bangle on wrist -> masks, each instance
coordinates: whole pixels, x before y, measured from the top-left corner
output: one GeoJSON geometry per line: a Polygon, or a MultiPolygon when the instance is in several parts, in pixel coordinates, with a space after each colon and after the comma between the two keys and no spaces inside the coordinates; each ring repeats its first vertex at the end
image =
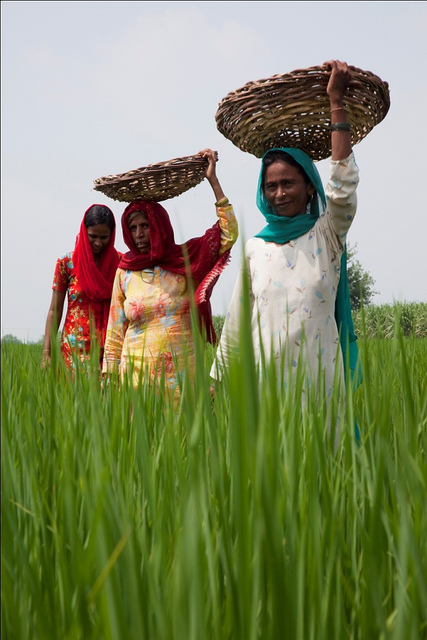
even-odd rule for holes
{"type": "Polygon", "coordinates": [[[229,201],[227,197],[223,197],[223,198],[216,202],[215,205],[217,207],[223,207],[228,205],[229,203],[229,201]]]}
{"type": "Polygon", "coordinates": [[[342,105],[341,107],[337,107],[330,110],[330,113],[337,111],[345,110],[344,109],[344,108],[342,105]]]}
{"type": "Polygon", "coordinates": [[[333,131],[350,131],[350,124],[347,122],[341,122],[337,123],[334,123],[330,125],[330,130],[333,131]]]}

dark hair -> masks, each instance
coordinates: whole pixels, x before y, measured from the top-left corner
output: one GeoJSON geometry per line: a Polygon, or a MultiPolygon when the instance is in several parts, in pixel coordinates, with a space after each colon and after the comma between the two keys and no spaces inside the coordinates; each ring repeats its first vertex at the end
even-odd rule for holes
{"type": "Polygon", "coordinates": [[[277,150],[273,150],[266,153],[262,163],[262,181],[261,183],[262,189],[264,192],[265,176],[267,168],[273,164],[278,161],[283,162],[292,166],[296,168],[302,176],[307,184],[311,184],[311,182],[302,166],[289,154],[284,151],[277,150]]]}
{"type": "Polygon", "coordinates": [[[107,206],[103,205],[92,205],[87,211],[85,215],[85,219],[84,223],[86,228],[98,225],[99,224],[106,224],[112,231],[115,227],[115,221],[114,216],[112,212],[107,206]]]}

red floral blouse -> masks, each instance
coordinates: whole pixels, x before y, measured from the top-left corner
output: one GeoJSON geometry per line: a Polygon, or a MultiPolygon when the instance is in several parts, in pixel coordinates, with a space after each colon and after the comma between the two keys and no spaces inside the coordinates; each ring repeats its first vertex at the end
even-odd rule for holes
{"type": "MultiPolygon", "coordinates": [[[[60,292],[67,293],[67,310],[61,337],[61,352],[68,366],[73,366],[73,352],[78,351],[79,358],[83,362],[89,358],[91,334],[95,329],[95,323],[91,321],[91,315],[89,299],[81,288],[76,275],[73,262],[73,252],[69,252],[57,260],[52,288],[60,292]]],[[[101,360],[103,352],[103,337],[97,332],[96,336],[101,348],[101,360]]]]}

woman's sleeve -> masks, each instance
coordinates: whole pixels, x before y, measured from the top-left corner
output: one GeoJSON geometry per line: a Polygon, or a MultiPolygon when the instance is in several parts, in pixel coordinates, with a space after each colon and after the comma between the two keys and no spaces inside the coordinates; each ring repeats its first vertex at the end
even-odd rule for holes
{"type": "Polygon", "coordinates": [[[65,293],[69,286],[69,275],[67,272],[67,260],[71,262],[71,256],[67,255],[57,259],[56,263],[53,280],[52,289],[56,290],[60,292],[65,293]]]}
{"type": "Polygon", "coordinates": [[[249,314],[252,319],[252,311],[254,300],[252,293],[250,272],[249,269],[249,262],[246,257],[246,270],[242,266],[239,270],[235,286],[227,312],[217,350],[215,359],[211,368],[210,375],[213,379],[221,380],[224,370],[227,369],[232,358],[239,355],[239,340],[241,320],[244,307],[244,283],[246,278],[249,295],[249,314]]]}
{"type": "Polygon", "coordinates": [[[124,273],[122,269],[118,269],[115,278],[113,286],[110,307],[109,317],[106,334],[106,339],[104,348],[103,373],[119,373],[123,345],[129,322],[125,315],[124,304],[126,297],[123,290],[122,279],[124,273]]]}
{"type": "Polygon", "coordinates": [[[221,243],[219,252],[219,256],[223,254],[234,245],[238,237],[238,224],[231,204],[227,204],[226,206],[217,206],[216,209],[219,224],[221,231],[221,243]]]}
{"type": "Polygon", "coordinates": [[[327,207],[326,211],[327,221],[333,230],[339,241],[343,248],[347,237],[346,236],[355,216],[357,207],[357,201],[356,190],[359,180],[359,172],[353,152],[346,159],[338,161],[331,161],[329,181],[326,190],[327,207]]]}

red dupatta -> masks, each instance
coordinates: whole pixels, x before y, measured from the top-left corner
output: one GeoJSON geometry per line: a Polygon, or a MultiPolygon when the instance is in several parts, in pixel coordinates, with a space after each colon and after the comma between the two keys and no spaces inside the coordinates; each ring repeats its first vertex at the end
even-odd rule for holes
{"type": "Polygon", "coordinates": [[[215,344],[216,337],[212,321],[212,313],[210,299],[212,291],[220,275],[230,258],[230,250],[219,256],[219,252],[221,244],[221,229],[217,221],[203,236],[191,239],[183,244],[175,244],[174,233],[168,213],[159,203],[151,201],[136,201],[127,206],[121,220],[124,241],[130,250],[120,258],[119,268],[126,270],[140,270],[153,268],[157,266],[171,272],[180,274],[194,279],[198,284],[195,294],[195,304],[201,323],[205,327],[207,340],[215,344]],[[127,222],[129,215],[137,210],[147,214],[150,230],[150,250],[148,254],[142,254],[138,252],[134,244],[127,222]]]}
{"type": "Polygon", "coordinates": [[[85,213],[76,240],[73,256],[73,263],[78,281],[83,291],[89,299],[90,308],[94,318],[97,334],[101,339],[101,346],[104,345],[110,305],[113,282],[120,260],[120,256],[114,247],[115,235],[115,228],[111,230],[111,234],[108,243],[101,253],[99,265],[96,265],[92,249],[87,234],[85,223],[86,213],[95,205],[91,205],[85,213]]]}

